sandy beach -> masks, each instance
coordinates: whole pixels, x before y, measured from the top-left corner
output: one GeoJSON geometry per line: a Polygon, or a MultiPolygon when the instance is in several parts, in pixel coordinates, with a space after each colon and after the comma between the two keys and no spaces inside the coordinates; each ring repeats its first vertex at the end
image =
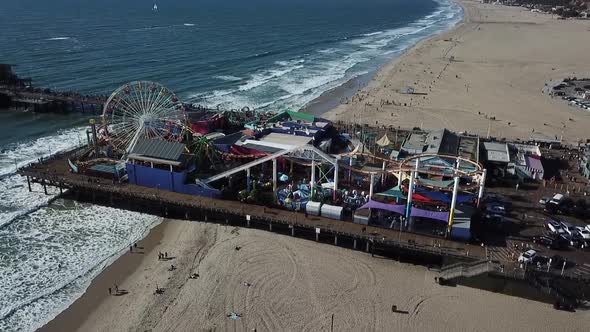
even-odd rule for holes
{"type": "Polygon", "coordinates": [[[326,118],[399,127],[446,128],[453,130],[493,136],[525,139],[532,138],[561,138],[570,143],[587,138],[590,124],[590,113],[579,108],[570,107],[560,99],[553,99],[541,92],[547,82],[570,76],[589,77],[588,60],[590,44],[583,41],[588,39],[590,21],[576,20],[559,20],[547,14],[533,13],[523,8],[502,6],[459,0],[464,9],[464,21],[448,32],[421,42],[398,59],[383,67],[367,85],[351,99],[327,113],[326,118]],[[407,87],[413,88],[417,94],[399,93],[407,87]]]}
{"type": "Polygon", "coordinates": [[[548,304],[461,286],[444,288],[434,282],[435,273],[422,266],[413,266],[355,251],[263,231],[185,221],[167,220],[139,244],[143,254],[127,253],[98,277],[81,299],[41,330],[44,331],[253,331],[330,331],[332,313],[335,331],[499,331],[551,331],[555,330],[584,331],[590,322],[590,312],[569,313],[556,311],[548,304]],[[107,288],[115,282],[128,293],[120,296],[109,296],[107,288]],[[158,260],[158,252],[167,252],[171,260],[158,260]],[[226,315],[233,312],[242,315],[236,321],[226,315]],[[397,309],[408,313],[392,313],[392,305],[397,305],[397,309]],[[154,294],[156,285],[164,290],[163,294],[154,294]],[[200,275],[195,279],[188,278],[193,272],[200,275]],[[177,270],[168,271],[172,263],[177,270]]]}

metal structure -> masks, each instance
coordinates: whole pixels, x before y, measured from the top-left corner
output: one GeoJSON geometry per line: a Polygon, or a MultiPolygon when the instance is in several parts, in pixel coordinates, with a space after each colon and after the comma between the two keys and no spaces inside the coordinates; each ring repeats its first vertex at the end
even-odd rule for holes
{"type": "Polygon", "coordinates": [[[118,152],[129,153],[139,138],[152,138],[178,141],[182,139],[182,133],[186,126],[187,119],[183,105],[175,94],[161,84],[147,81],[134,81],[121,86],[113,92],[104,105],[102,117],[106,139],[118,152]]]}

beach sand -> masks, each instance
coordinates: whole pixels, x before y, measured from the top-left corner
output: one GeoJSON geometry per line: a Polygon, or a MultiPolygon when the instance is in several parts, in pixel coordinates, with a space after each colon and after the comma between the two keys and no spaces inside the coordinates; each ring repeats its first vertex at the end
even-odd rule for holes
{"type": "Polygon", "coordinates": [[[185,221],[167,220],[140,243],[145,254],[127,253],[96,279],[82,298],[48,325],[41,331],[253,331],[330,331],[332,314],[334,314],[334,331],[542,331],[562,330],[583,332],[590,323],[590,311],[571,313],[556,311],[548,304],[461,286],[444,288],[434,282],[435,273],[425,267],[406,264],[360,252],[257,230],[185,221]],[[122,296],[108,296],[107,286],[115,282],[130,293],[122,296]],[[158,252],[167,252],[173,259],[166,261],[158,260],[158,252]],[[225,316],[232,312],[243,315],[235,321],[225,316]],[[129,262],[136,259],[140,262],[129,271],[129,262]],[[156,285],[164,290],[164,294],[154,295],[156,285]],[[397,309],[408,313],[392,313],[392,305],[397,305],[397,309]],[[188,278],[191,273],[199,273],[197,280],[188,278]],[[178,268],[173,271],[167,271],[172,263],[178,268]]]}
{"type": "Polygon", "coordinates": [[[559,98],[553,99],[542,92],[546,82],[570,76],[590,77],[588,62],[590,51],[589,35],[590,21],[576,20],[558,20],[550,15],[531,12],[519,7],[510,7],[460,0],[465,12],[464,21],[448,32],[421,42],[398,59],[384,66],[356,96],[353,102],[340,105],[324,116],[330,119],[399,127],[445,128],[487,136],[489,130],[490,136],[527,139],[532,138],[561,138],[570,143],[589,137],[590,112],[570,106],[559,98]],[[412,86],[418,94],[401,94],[400,89],[412,86]],[[397,105],[380,105],[387,100],[397,105]]]}

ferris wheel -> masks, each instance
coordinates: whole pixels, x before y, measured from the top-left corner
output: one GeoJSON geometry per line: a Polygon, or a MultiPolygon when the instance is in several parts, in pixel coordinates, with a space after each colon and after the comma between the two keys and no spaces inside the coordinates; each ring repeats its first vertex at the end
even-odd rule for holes
{"type": "Polygon", "coordinates": [[[182,139],[182,132],[186,125],[187,119],[184,107],[175,94],[159,83],[144,81],[136,81],[125,84],[114,91],[104,105],[102,117],[103,124],[106,131],[106,138],[113,148],[121,152],[129,153],[139,138],[152,138],[173,141],[178,141],[182,139]]]}

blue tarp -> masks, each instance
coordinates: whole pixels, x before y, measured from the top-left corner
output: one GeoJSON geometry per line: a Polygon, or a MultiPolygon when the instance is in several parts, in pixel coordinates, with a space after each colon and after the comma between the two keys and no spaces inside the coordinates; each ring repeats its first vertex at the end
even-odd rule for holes
{"type": "MultiPolygon", "coordinates": [[[[435,192],[429,191],[423,188],[416,188],[416,192],[433,200],[434,200],[446,203],[451,203],[452,197],[453,196],[449,193],[439,192],[435,192]]],[[[459,204],[473,199],[476,197],[473,195],[457,195],[457,203],[459,204]]]]}

